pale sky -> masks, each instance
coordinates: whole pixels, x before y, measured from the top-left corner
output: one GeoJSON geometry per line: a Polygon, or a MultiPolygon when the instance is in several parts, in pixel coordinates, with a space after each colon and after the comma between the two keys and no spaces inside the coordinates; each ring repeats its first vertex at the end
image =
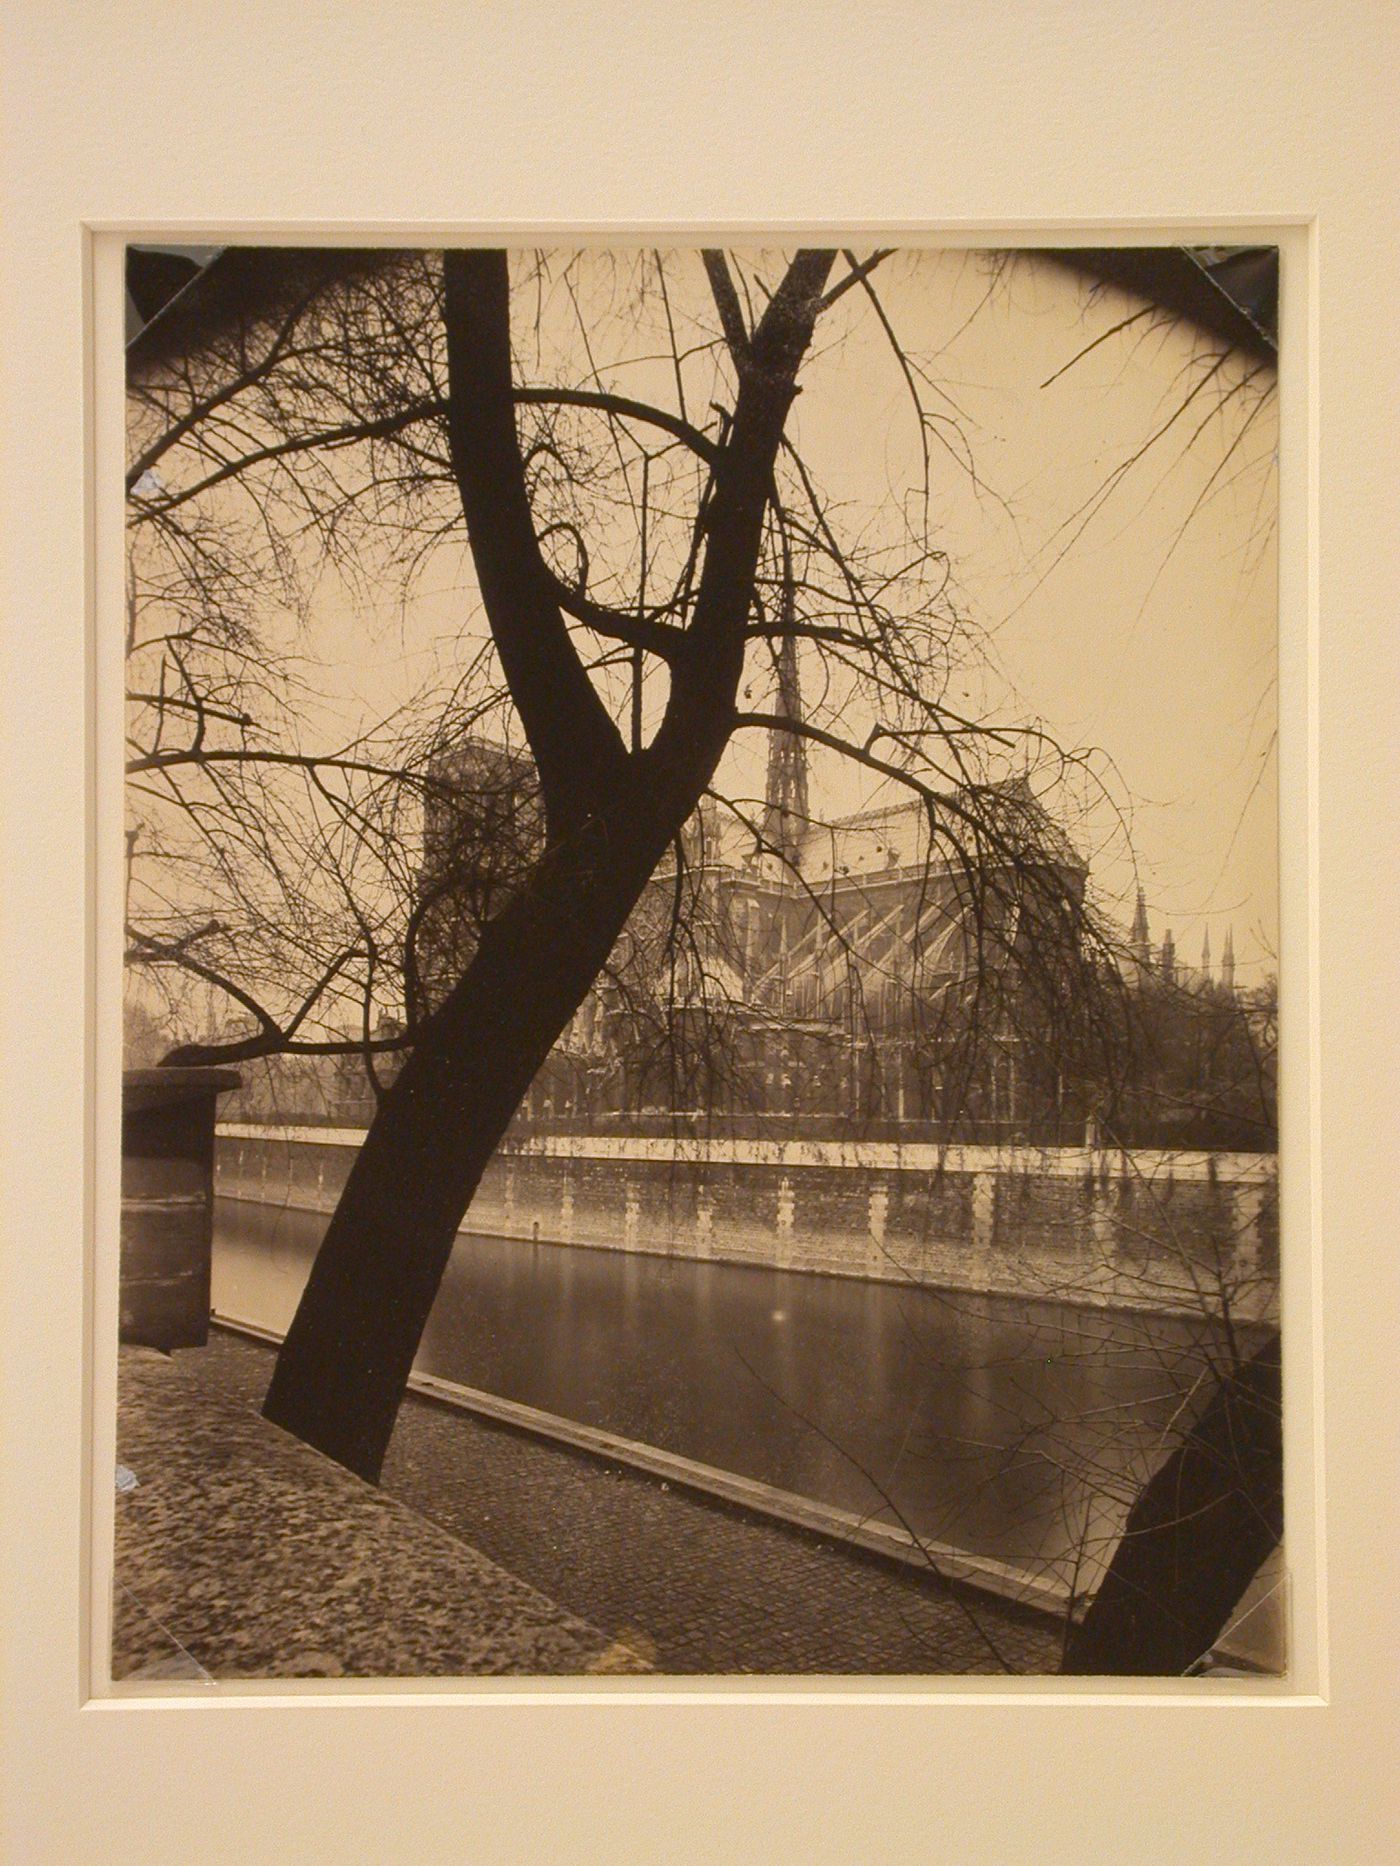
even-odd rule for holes
{"type": "MultiPolygon", "coordinates": [[[[1088,343],[1140,307],[1107,289],[1090,304],[1086,287],[1061,267],[1022,257],[995,279],[983,255],[941,252],[898,256],[880,275],[882,301],[908,346],[937,355],[937,378],[967,417],[959,422],[984,493],[946,453],[934,456],[934,507],[965,608],[991,634],[1000,674],[985,692],[1005,714],[1040,716],[1061,743],[1100,746],[1112,760],[1132,810],[1132,847],[1157,940],[1170,925],[1181,956],[1195,963],[1207,927],[1216,961],[1231,926],[1242,979],[1271,970],[1277,945],[1276,700],[1276,398],[1240,384],[1245,365],[1229,364],[1081,524],[1074,516],[1143,442],[1163,428],[1205,371],[1190,359],[1205,339],[1143,318],[1042,387],[1088,343]]],[[[876,325],[855,319],[836,373],[797,405],[803,442],[831,486],[909,485],[921,471],[910,404],[876,325]]],[[[1132,909],[1133,868],[1120,846],[1094,861],[1096,880],[1132,909]]]]}
{"type": "MultiPolygon", "coordinates": [[[[986,652],[948,697],[1004,721],[1040,720],[1062,745],[1102,748],[1114,800],[1130,813],[1129,844],[1113,811],[1101,805],[1073,831],[1102,896],[1126,928],[1140,879],[1156,941],[1171,927],[1180,957],[1194,964],[1207,929],[1216,964],[1231,928],[1242,984],[1272,972],[1277,941],[1277,807],[1273,750],[1276,646],[1276,400],[1233,359],[1197,394],[1213,339],[1156,317],[1143,317],[1069,366],[1079,351],[1141,307],[1111,289],[1093,297],[1077,275],[1028,255],[999,264],[981,253],[945,250],[897,253],[874,275],[882,304],[908,353],[929,373],[928,405],[947,417],[931,452],[930,511],[935,541],[948,555],[956,604],[985,638],[986,652]]],[[[459,540],[439,550],[405,610],[389,578],[371,574],[353,598],[334,576],[322,579],[301,646],[320,663],[302,722],[304,747],[324,751],[388,712],[421,683],[449,684],[481,630],[467,553],[459,540]]],[[[821,323],[789,429],[850,534],[893,537],[923,478],[918,432],[906,384],[871,305],[856,288],[821,323]]],[[[675,406],[673,366],[629,319],[610,255],[596,254],[576,275],[598,367],[619,390],[675,406]],[[640,349],[650,360],[609,367],[640,349]]],[[[514,311],[526,379],[583,378],[572,303],[539,305],[522,289],[514,311]]],[[[666,268],[683,347],[692,317],[714,322],[698,254],[675,254],[666,268]]],[[[864,780],[813,761],[813,808],[831,815],[889,799],[864,780]]],[[[741,794],[762,789],[763,737],[745,733],[720,775],[741,794]]],[[[716,396],[715,361],[707,351],[684,366],[692,418],[716,396]]],[[[775,280],[781,261],[747,257],[738,273],[775,280]]],[[[602,535],[594,564],[606,563],[611,540],[602,535]]]]}
{"type": "MultiPolygon", "coordinates": [[[[1273,971],[1277,946],[1276,649],[1276,397],[1233,358],[1189,401],[1218,345],[1191,328],[1146,316],[1067,368],[1079,350],[1142,307],[1113,289],[1096,294],[1066,269],[1025,255],[999,267],[984,253],[942,250],[895,254],[876,274],[881,300],[904,345],[930,369],[929,406],[947,411],[949,448],[932,447],[931,508],[936,539],[949,555],[958,605],[988,637],[989,667],[962,690],[1002,719],[1039,718],[1063,745],[1101,748],[1112,765],[1114,795],[1130,812],[1131,849],[1105,809],[1086,828],[1093,875],[1126,926],[1140,879],[1157,941],[1170,926],[1181,957],[1194,964],[1207,929],[1216,962],[1231,928],[1242,982],[1273,971]],[[1138,464],[1121,469],[1151,439],[1138,464]]],[[[923,480],[918,434],[906,385],[875,315],[857,289],[822,324],[791,424],[806,459],[852,530],[885,528],[923,480]]],[[[427,594],[415,622],[380,639],[381,651],[456,662],[464,590],[443,605],[427,594]]],[[[823,766],[815,760],[813,804],[836,813],[872,800],[864,775],[823,766]]],[[[619,387],[675,405],[669,363],[640,363],[615,378],[619,387]]],[[[730,755],[723,774],[742,791],[761,788],[765,746],[752,733],[730,755]]],[[[670,269],[678,318],[686,298],[709,313],[697,255],[678,255],[670,269]]],[[[383,692],[387,669],[378,652],[358,673],[367,709],[383,692]]],[[[693,405],[705,408],[707,358],[686,377],[693,405]]],[[[606,326],[592,338],[601,368],[610,348],[606,326]]],[[[776,258],[753,269],[774,280],[776,258]]]]}

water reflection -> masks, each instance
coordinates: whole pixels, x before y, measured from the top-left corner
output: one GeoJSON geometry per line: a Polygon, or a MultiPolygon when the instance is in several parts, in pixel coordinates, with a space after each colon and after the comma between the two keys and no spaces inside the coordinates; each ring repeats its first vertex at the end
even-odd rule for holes
{"type": "MultiPolygon", "coordinates": [[[[1213,1345],[1207,1325],[1038,1303],[464,1234],[458,1241],[417,1360],[421,1370],[858,1512],[904,1521],[920,1533],[1000,1558],[1067,1569],[1077,1555],[1102,1553],[1182,1396],[1199,1383],[1213,1345]]],[[[215,1206],[214,1307],[279,1332],[288,1325],[326,1220],[322,1215],[226,1199],[215,1206]]]]}

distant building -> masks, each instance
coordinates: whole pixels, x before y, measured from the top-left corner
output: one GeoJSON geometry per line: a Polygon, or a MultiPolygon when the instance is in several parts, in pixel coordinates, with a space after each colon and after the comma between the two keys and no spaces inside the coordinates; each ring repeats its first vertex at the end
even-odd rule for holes
{"type": "Polygon", "coordinates": [[[1212,967],[1209,932],[1204,933],[1199,965],[1183,962],[1169,927],[1158,946],[1153,945],[1143,891],[1139,889],[1123,970],[1130,989],[1124,1031],[1124,1053],[1129,1063],[1119,1092],[1115,1120],[1117,1131],[1130,1144],[1270,1152],[1277,1144],[1276,1076],[1277,994],[1273,980],[1245,990],[1237,982],[1232,928],[1226,931],[1218,974],[1212,967]]]}
{"type": "Polygon", "coordinates": [[[533,764],[528,755],[494,741],[471,736],[435,758],[426,778],[423,824],[423,857],[409,940],[405,999],[410,1021],[437,1004],[466,969],[484,925],[525,878],[543,845],[543,818],[533,764]]]}
{"type": "MultiPolygon", "coordinates": [[[[1065,1107],[1062,1071],[1027,1042],[1018,975],[1031,945],[1044,952],[1048,903],[1078,907],[1086,870],[1022,784],[980,794],[976,812],[1000,826],[1000,851],[953,857],[972,797],[951,795],[931,812],[918,796],[825,822],[811,817],[802,744],[792,733],[773,732],[764,801],[748,819],[708,799],[682,833],[680,856],[659,868],[602,975],[539,1073],[524,1104],[525,1118],[550,1125],[639,1116],[821,1116],[859,1124],[960,1119],[1001,1130],[1042,1128],[1061,1117],[1082,1128],[1082,1115],[1065,1107]]],[[[529,763],[499,747],[472,741],[436,765],[427,795],[416,970],[429,1003],[464,969],[492,902],[519,879],[539,848],[540,820],[529,763]]],[[[798,704],[794,675],[780,698],[787,712],[798,704]]]]}
{"type": "Polygon", "coordinates": [[[1233,941],[1233,928],[1227,928],[1218,975],[1212,968],[1209,927],[1204,930],[1200,963],[1196,966],[1187,965],[1180,959],[1172,930],[1167,928],[1160,946],[1153,950],[1144,890],[1137,889],[1135,912],[1128,939],[1127,971],[1134,983],[1142,985],[1153,979],[1191,992],[1213,987],[1236,996],[1236,965],[1233,941]]]}
{"type": "MultiPolygon", "coordinates": [[[[764,800],[749,814],[706,799],[645,891],[614,953],[530,1087],[521,1118],[547,1130],[757,1121],[761,1132],[906,1133],[929,1127],[949,1137],[1079,1144],[1088,1130],[1139,1145],[1272,1146],[1273,991],[1238,992],[1230,931],[1215,975],[1207,935],[1198,967],[1181,961],[1169,930],[1154,944],[1141,890],[1123,961],[1127,1020],[1107,1033],[1118,1062],[1079,1049],[1075,1021],[1090,979],[1080,947],[1086,867],[1022,783],[951,795],[930,806],[915,796],[823,822],[809,814],[805,766],[773,749],[764,800]],[[954,854],[970,813],[992,832],[965,861],[954,854]]],[[[468,967],[481,929],[537,860],[544,830],[532,764],[518,751],[472,739],[435,761],[425,792],[423,856],[410,945],[408,995],[426,1015],[468,967]]],[[[225,1111],[230,1118],[366,1125],[376,1105],[362,1048],[335,1057],[281,1056],[242,1066],[244,1086],[225,1111]]],[[[371,1059],[381,1087],[392,1081],[402,1057],[390,1049],[371,1059]]],[[[370,1035],[382,1045],[405,1027],[381,1015],[370,1035]]]]}

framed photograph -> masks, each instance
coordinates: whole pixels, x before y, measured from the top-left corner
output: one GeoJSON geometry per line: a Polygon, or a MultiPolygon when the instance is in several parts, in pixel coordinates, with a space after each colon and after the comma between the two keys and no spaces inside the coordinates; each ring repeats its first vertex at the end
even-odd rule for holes
{"type": "MultiPolygon", "coordinates": [[[[456,38],[403,5],[392,76],[358,16],[329,50],[310,26],[278,24],[279,58],[235,77],[222,7],[162,32],[116,28],[70,69],[92,131],[16,190],[35,259],[12,345],[34,412],[14,486],[16,593],[47,618],[13,638],[16,1012],[14,1230],[53,1244],[15,1259],[7,1502],[20,1858],[357,1857],[834,1857],[917,1856],[935,1827],[957,1857],[1259,1857],[1288,1844],[1360,1860],[1383,1817],[1384,1534],[1395,1508],[1373,1476],[1394,1271],[1366,1245],[1387,1202],[1374,1043],[1374,948],[1384,832],[1359,782],[1392,730],[1380,705],[1385,573],[1365,443],[1395,366],[1367,323],[1369,73],[1358,6],[1308,62],[1316,122],[1349,126],[1343,160],[1283,132],[1300,39],[1261,45],[1253,8],[1228,22],[1235,117],[1210,112],[1188,65],[1166,99],[1127,6],[1093,8],[1012,56],[966,22],[890,16],[860,59],[862,100],[899,99],[849,175],[808,130],[801,183],[779,159],[804,114],[780,87],[765,186],[737,153],[748,104],[700,85],[702,27],[470,21],[456,38]],[[130,97],[214,45],[235,95],[273,102],[294,70],[322,72],[273,168],[219,86],[157,148],[130,135],[130,97]],[[658,159],[620,172],[570,81],[588,63],[648,74],[630,127],[658,159]],[[1042,96],[1059,69],[1067,120],[1039,123],[1040,163],[979,162],[1012,87],[1042,96]],[[432,104],[350,139],[331,73],[364,100],[388,90],[432,104]],[[962,153],[915,101],[914,70],[956,75],[962,153]],[[1091,1741],[1111,1823],[1087,1837],[1075,1774],[1091,1741]],[[535,88],[569,104],[529,153],[513,130],[535,88]],[[715,183],[695,169],[703,123],[736,155],[715,183]],[[1374,1753],[1369,1794],[1332,1806],[1327,1787],[1374,1753]],[[1035,1805],[1009,1811],[995,1784],[1013,1755],[1035,1805]],[[460,85],[476,100],[463,145],[443,163],[460,85]],[[464,196],[462,177],[489,147],[512,160],[464,196]]],[[[43,141],[51,50],[36,8],[14,28],[26,119],[43,141]]],[[[809,101],[836,88],[851,23],[833,15],[797,61],[809,101]]],[[[718,33],[724,64],[785,30],[779,6],[718,33]]]]}

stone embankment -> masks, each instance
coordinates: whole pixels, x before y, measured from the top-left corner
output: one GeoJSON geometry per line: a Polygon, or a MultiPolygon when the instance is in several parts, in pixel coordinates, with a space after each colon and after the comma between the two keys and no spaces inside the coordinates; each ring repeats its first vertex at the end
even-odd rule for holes
{"type": "MultiPolygon", "coordinates": [[[[939,1146],[929,1143],[740,1138],[548,1135],[507,1143],[487,1172],[468,1214],[471,1231],[543,1241],[1102,1305],[1196,1313],[1226,1306],[1241,1319],[1276,1319],[1278,1278],[1277,1170],[1274,1155],[939,1146]]],[[[219,1127],[215,1191],[220,1195],[326,1211],[333,1209],[363,1135],[362,1130],[230,1123],[219,1127]]]]}

